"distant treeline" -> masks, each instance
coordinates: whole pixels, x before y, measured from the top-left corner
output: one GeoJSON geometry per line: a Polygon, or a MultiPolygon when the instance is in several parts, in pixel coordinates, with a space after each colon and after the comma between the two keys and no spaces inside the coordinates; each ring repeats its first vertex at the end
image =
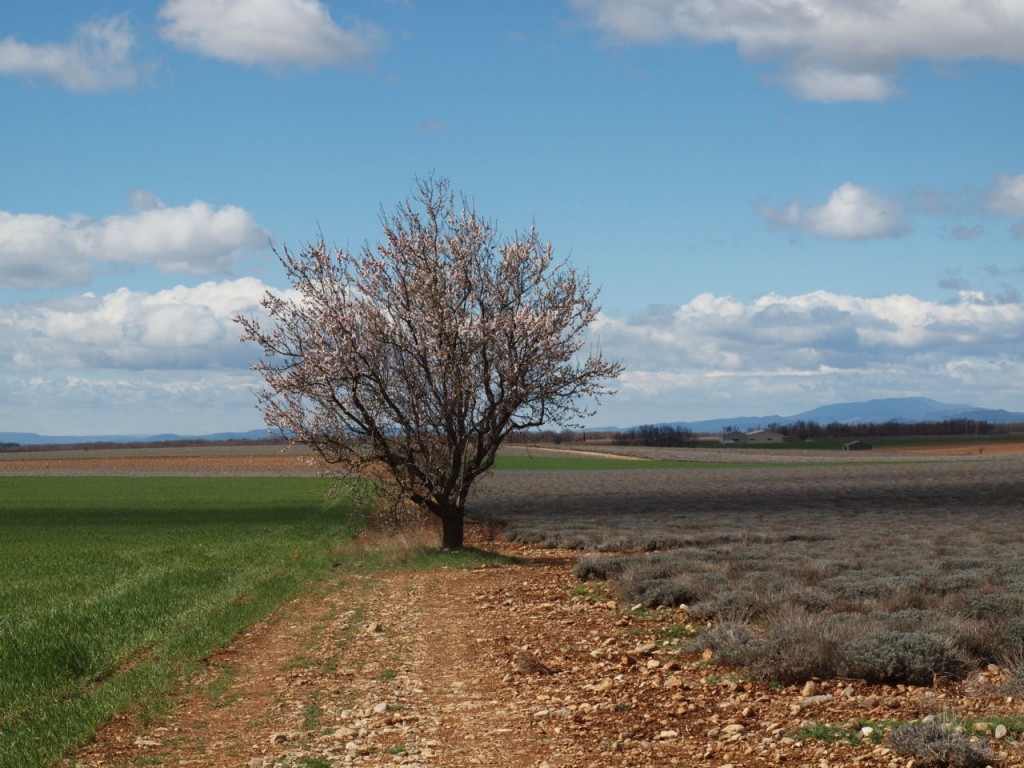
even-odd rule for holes
{"type": "Polygon", "coordinates": [[[986,436],[1015,433],[1024,430],[1024,424],[996,424],[968,419],[949,419],[949,420],[908,423],[893,421],[874,423],[851,424],[834,422],[823,425],[813,421],[798,421],[787,424],[769,424],[765,429],[799,440],[844,437],[858,438],[871,437],[937,436],[986,436]]]}
{"type": "MultiPolygon", "coordinates": [[[[968,419],[951,419],[913,423],[896,422],[850,424],[835,422],[824,424],[802,420],[786,424],[771,423],[746,430],[763,429],[776,432],[794,441],[833,438],[910,437],[971,437],[1004,435],[1024,433],[1024,423],[998,424],[968,419]]],[[[553,430],[516,433],[508,437],[509,443],[526,443],[583,444],[587,443],[677,447],[694,446],[698,444],[698,437],[691,429],[666,425],[643,425],[626,430],[618,431],[593,431],[553,430]]],[[[732,431],[731,426],[722,431],[732,431]]]]}
{"type": "Polygon", "coordinates": [[[642,425],[619,433],[612,438],[613,444],[652,447],[693,447],[696,443],[695,436],[692,430],[666,425],[642,425]]]}

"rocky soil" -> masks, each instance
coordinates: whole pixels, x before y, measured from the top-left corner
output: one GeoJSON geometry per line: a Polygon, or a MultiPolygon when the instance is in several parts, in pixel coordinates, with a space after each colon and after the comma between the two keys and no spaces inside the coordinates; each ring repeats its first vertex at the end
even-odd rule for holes
{"type": "MultiPolygon", "coordinates": [[[[998,693],[1004,671],[992,667],[964,682],[938,688],[870,686],[857,681],[812,681],[782,689],[747,680],[701,653],[680,650],[687,621],[685,611],[639,612],[614,602],[596,586],[581,585],[570,572],[577,553],[509,546],[486,541],[473,529],[474,544],[500,548],[523,559],[518,565],[462,571],[450,569],[337,580],[298,600],[212,658],[167,715],[143,725],[129,714],[108,725],[69,765],[90,768],[117,766],[387,766],[529,768],[584,766],[909,766],[915,764],[864,732],[861,745],[833,744],[807,737],[815,726],[883,730],[886,722],[937,716],[1023,716],[1024,703],[998,693]]],[[[1024,750],[1011,733],[985,733],[1001,766],[1024,765],[1024,750]]]]}

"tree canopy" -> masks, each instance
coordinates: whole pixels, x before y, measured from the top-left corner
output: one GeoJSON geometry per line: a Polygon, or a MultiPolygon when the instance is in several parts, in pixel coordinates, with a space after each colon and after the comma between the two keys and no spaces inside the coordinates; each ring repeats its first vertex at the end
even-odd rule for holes
{"type": "Polygon", "coordinates": [[[462,196],[457,201],[448,179],[418,179],[415,195],[381,218],[384,239],[374,247],[367,243],[358,254],[327,247],[322,236],[295,255],[286,248],[278,255],[294,290],[292,297],[268,291],[262,302],[268,318],[240,317],[244,340],[256,341],[264,353],[255,367],[266,383],[257,400],[269,427],[313,448],[324,460],[343,472],[386,477],[400,495],[441,518],[445,548],[462,547],[466,502],[474,481],[493,465],[500,443],[512,432],[549,425],[572,426],[588,415],[622,368],[587,342],[585,331],[600,311],[588,277],[554,256],[551,244],[542,243],[534,228],[507,239],[462,196]]]}

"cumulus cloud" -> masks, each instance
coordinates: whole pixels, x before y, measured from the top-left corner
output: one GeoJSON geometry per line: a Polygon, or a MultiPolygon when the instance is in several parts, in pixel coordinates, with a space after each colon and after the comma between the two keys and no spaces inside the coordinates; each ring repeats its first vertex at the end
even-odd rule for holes
{"type": "MultiPolygon", "coordinates": [[[[655,306],[629,318],[601,314],[591,331],[605,354],[627,365],[615,396],[602,403],[598,423],[620,425],[741,415],[793,414],[825,403],[918,394],[946,401],[1024,410],[1019,384],[1024,374],[1024,302],[1013,290],[997,295],[964,289],[946,303],[905,295],[868,298],[821,291],[791,296],[769,294],[751,301],[704,293],[679,306],[655,306]]],[[[258,424],[251,392],[260,382],[246,370],[260,355],[255,345],[240,343],[236,314],[262,314],[258,304],[269,286],[249,277],[148,292],[125,289],[0,307],[0,417],[29,431],[60,432],[59,428],[24,424],[31,403],[49,403],[35,410],[43,420],[55,414],[79,425],[78,432],[140,431],[141,427],[114,427],[114,419],[125,414],[152,422],[151,431],[205,432],[215,423],[226,429],[258,424]],[[89,428],[95,412],[108,414],[106,429],[89,428]]]]}
{"type": "Polygon", "coordinates": [[[602,423],[637,423],[645,417],[613,415],[657,404],[658,420],[685,420],[735,415],[762,415],[765,405],[783,416],[829,402],[911,394],[999,407],[1024,406],[1017,382],[1024,373],[1024,311],[1019,297],[963,291],[949,304],[903,295],[869,298],[820,291],[796,296],[769,294],[750,302],[704,293],[684,305],[655,307],[628,319],[602,316],[593,329],[605,354],[625,362],[626,372],[619,381],[619,394],[602,407],[602,423]]]}
{"type": "Polygon", "coordinates": [[[999,174],[988,198],[988,207],[991,211],[1012,216],[1024,216],[1024,173],[1014,176],[999,174]]]}
{"type": "Polygon", "coordinates": [[[850,182],[844,182],[832,192],[826,203],[820,206],[805,207],[795,201],[781,208],[776,208],[764,203],[758,205],[758,210],[775,227],[794,230],[822,237],[846,240],[857,240],[898,237],[907,232],[901,208],[897,203],[850,182]]]}
{"type": "Polygon", "coordinates": [[[603,319],[601,338],[606,348],[614,344],[634,358],[640,351],[648,357],[645,367],[659,360],[673,367],[728,371],[777,368],[796,370],[840,369],[878,363],[901,363],[910,355],[944,354],[997,355],[1024,341],[1024,305],[980,292],[961,292],[953,303],[939,303],[907,295],[867,298],[820,291],[789,297],[769,293],[748,304],[727,296],[702,294],[680,307],[665,307],[623,320],[603,319]]]}
{"type": "Polygon", "coordinates": [[[259,303],[267,288],[260,280],[248,277],[230,281],[206,282],[194,287],[179,286],[150,294],[125,288],[102,296],[90,294],[0,309],[0,329],[5,330],[0,346],[0,367],[34,370],[67,369],[122,369],[127,370],[244,368],[255,360],[254,348],[239,343],[240,329],[232,319],[238,314],[260,314],[259,303]]]}
{"type": "Polygon", "coordinates": [[[1007,2],[935,3],[931,0],[873,0],[856,4],[847,0],[723,0],[715,3],[698,0],[571,0],[578,12],[612,41],[627,44],[663,44],[679,38],[701,44],[734,43],[745,58],[778,64],[777,78],[801,98],[820,101],[881,101],[899,92],[894,80],[903,61],[951,62],[974,59],[993,59],[1019,64],[1024,62],[1024,51],[1019,42],[1024,32],[1024,6],[1007,2]]]}
{"type": "Polygon", "coordinates": [[[0,423],[5,430],[59,434],[164,433],[195,434],[256,428],[261,424],[253,393],[262,381],[248,367],[258,359],[259,349],[251,343],[240,343],[241,328],[232,319],[238,314],[262,316],[259,301],[270,287],[252,277],[147,292],[121,289],[105,295],[84,294],[0,308],[0,423]]]}
{"type": "Polygon", "coordinates": [[[37,214],[17,214],[0,211],[0,287],[31,289],[85,284],[91,279],[99,262],[114,265],[145,264],[161,272],[203,275],[226,274],[246,250],[266,246],[269,236],[244,209],[229,205],[216,209],[201,200],[182,207],[166,207],[152,194],[137,189],[130,197],[138,212],[131,215],[118,215],[99,220],[80,216],[66,218],[37,214]]]}
{"type": "Polygon", "coordinates": [[[121,17],[77,25],[72,40],[66,43],[48,43],[36,45],[21,42],[12,35],[0,40],[0,74],[51,80],[63,87],[76,92],[95,92],[134,87],[140,79],[140,72],[132,57],[135,46],[135,37],[128,22],[121,17]]]}
{"type": "Polygon", "coordinates": [[[167,0],[157,15],[165,23],[160,32],[161,36],[178,47],[210,57],[248,65],[262,65],[274,69],[290,66],[312,68],[331,65],[351,65],[369,60],[382,46],[388,37],[382,29],[369,22],[352,20],[344,28],[333,20],[326,5],[319,0],[167,0]]]}

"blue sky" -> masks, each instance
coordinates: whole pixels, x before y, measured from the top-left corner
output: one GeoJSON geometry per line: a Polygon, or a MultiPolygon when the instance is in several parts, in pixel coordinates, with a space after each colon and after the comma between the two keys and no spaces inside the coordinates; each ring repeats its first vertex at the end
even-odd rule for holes
{"type": "Polygon", "coordinates": [[[5,6],[0,29],[0,430],[54,434],[197,433],[258,427],[251,348],[240,343],[233,315],[253,312],[264,290],[287,288],[269,244],[297,249],[322,231],[329,242],[353,248],[378,239],[380,206],[390,209],[413,191],[415,175],[445,175],[507,234],[532,225],[602,289],[603,314],[592,330],[605,352],[626,364],[616,396],[603,402],[592,425],[793,413],[831,402],[909,395],[1024,411],[1024,97],[1024,5],[1014,2],[787,0],[529,0],[524,2],[343,0],[45,0],[5,6]]]}

